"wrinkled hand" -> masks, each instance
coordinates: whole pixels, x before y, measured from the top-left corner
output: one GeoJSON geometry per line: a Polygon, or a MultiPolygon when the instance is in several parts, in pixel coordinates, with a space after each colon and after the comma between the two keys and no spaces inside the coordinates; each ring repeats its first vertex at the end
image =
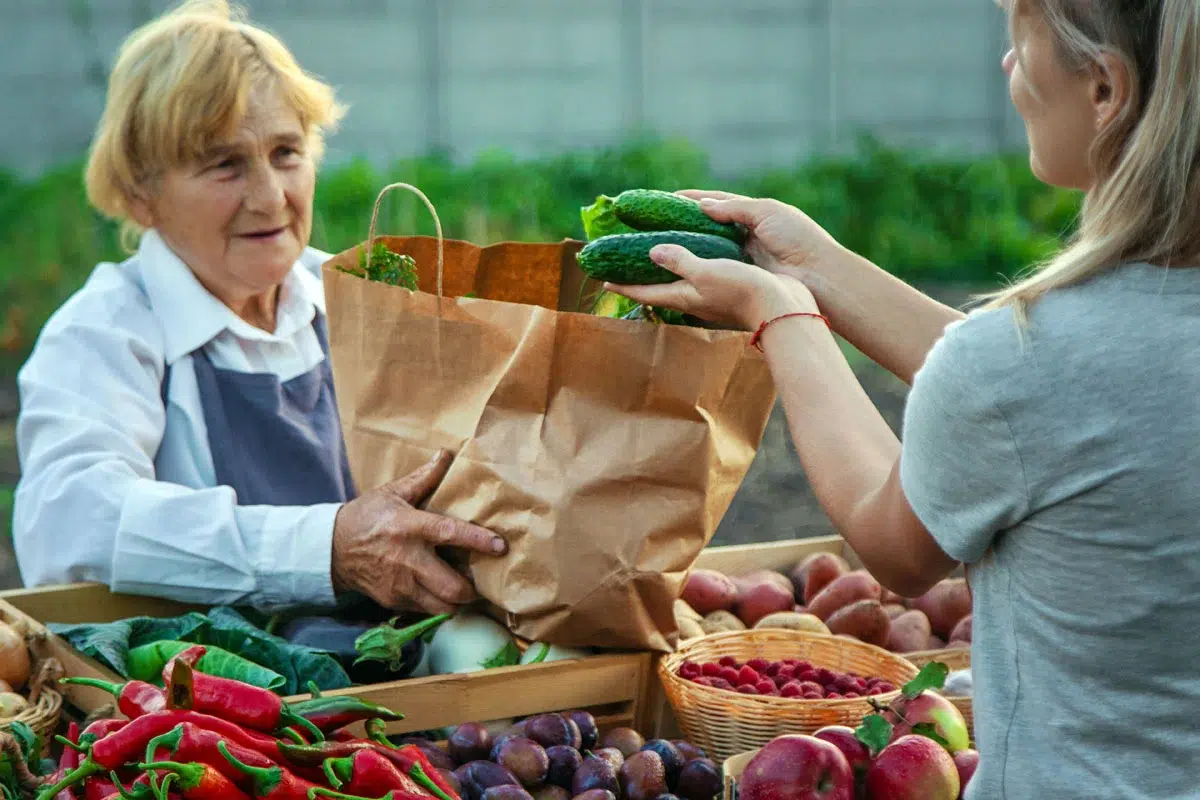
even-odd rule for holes
{"type": "Polygon", "coordinates": [[[360,496],[339,509],[334,526],[332,572],[335,591],[358,591],[388,609],[418,608],[432,614],[449,612],[476,599],[472,584],[437,556],[434,548],[442,546],[458,547],[489,555],[506,553],[506,542],[485,528],[415,508],[440,484],[452,461],[451,454],[443,450],[430,462],[406,476],[360,496]]]}
{"type": "Polygon", "coordinates": [[[728,259],[701,259],[679,245],[659,245],[651,250],[650,257],[656,263],[679,276],[680,280],[669,283],[637,286],[606,283],[605,289],[628,297],[641,304],[672,308],[711,322],[744,330],[752,330],[764,320],[786,313],[797,312],[817,313],[817,305],[812,295],[800,281],[785,275],[777,275],[756,266],[728,259]]]}
{"type": "Polygon", "coordinates": [[[821,272],[823,265],[845,249],[819,225],[799,209],[776,200],[752,198],[719,191],[685,190],[678,194],[699,201],[703,210],[716,221],[743,224],[749,231],[745,249],[755,264],[773,273],[784,274],[807,281],[821,272]]]}

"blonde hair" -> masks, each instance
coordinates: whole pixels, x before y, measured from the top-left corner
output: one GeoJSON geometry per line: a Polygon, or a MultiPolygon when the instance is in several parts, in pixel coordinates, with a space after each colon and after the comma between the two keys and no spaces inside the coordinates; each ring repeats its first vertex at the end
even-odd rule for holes
{"type": "Polygon", "coordinates": [[[1015,26],[1019,11],[1038,13],[1053,37],[1063,65],[1079,71],[1095,68],[1105,55],[1120,59],[1129,73],[1130,89],[1129,101],[1112,123],[1100,132],[1089,155],[1096,183],[1085,196],[1076,232],[1064,249],[1017,284],[986,296],[988,307],[1012,306],[1023,323],[1029,306],[1048,292],[1081,282],[1122,263],[1141,261],[1163,265],[1196,263],[1200,254],[1200,2],[1194,0],[1014,0],[1009,23],[1015,26]]]}
{"type": "Polygon", "coordinates": [[[88,199],[98,211],[123,223],[126,245],[134,243],[142,231],[131,218],[131,200],[143,184],[158,172],[198,161],[218,142],[232,136],[244,117],[253,92],[267,82],[282,91],[286,103],[298,113],[314,162],[322,156],[325,132],[333,128],[344,114],[344,107],[337,102],[332,88],[302,70],[289,50],[273,35],[246,22],[246,14],[225,0],[190,0],[135,31],[124,41],[110,76],[105,109],[95,132],[85,172],[88,199]]]}

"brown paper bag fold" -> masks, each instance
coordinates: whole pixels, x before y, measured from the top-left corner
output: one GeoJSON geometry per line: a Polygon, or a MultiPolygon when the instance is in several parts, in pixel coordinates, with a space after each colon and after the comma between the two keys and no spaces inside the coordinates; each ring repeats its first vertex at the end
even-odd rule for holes
{"type": "Polygon", "coordinates": [[[691,564],[712,536],[751,464],[776,396],[763,358],[748,346],[748,334],[612,319],[558,309],[574,308],[580,283],[575,257],[582,243],[476,245],[446,239],[442,298],[436,297],[436,238],[379,237],[391,250],[415,256],[421,283],[417,292],[367,281],[336,269],[357,264],[359,246],[337,255],[323,267],[332,363],[352,471],[361,492],[403,476],[445,447],[456,454],[452,467],[426,505],[429,510],[485,526],[505,538],[510,550],[503,558],[472,555],[466,569],[491,611],[520,637],[570,646],[671,650],[677,632],[672,608],[691,564]]]}

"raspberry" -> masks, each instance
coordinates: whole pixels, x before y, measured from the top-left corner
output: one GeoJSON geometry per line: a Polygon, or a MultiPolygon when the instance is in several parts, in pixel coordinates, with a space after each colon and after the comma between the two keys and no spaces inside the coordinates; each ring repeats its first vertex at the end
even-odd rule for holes
{"type": "Polygon", "coordinates": [[[856,689],[860,694],[865,692],[869,687],[866,680],[862,678],[856,678],[855,683],[856,689]]]}
{"type": "Polygon", "coordinates": [[[781,669],[787,666],[779,662],[772,662],[763,670],[759,671],[769,677],[773,677],[777,675],[781,669]]]}
{"type": "Polygon", "coordinates": [[[744,684],[737,687],[736,692],[744,694],[756,695],[758,693],[753,685],[744,684]]]}
{"type": "Polygon", "coordinates": [[[760,677],[756,670],[748,665],[741,667],[737,675],[737,684],[747,684],[752,685],[758,682],[760,677]]]}
{"type": "Polygon", "coordinates": [[[799,680],[804,681],[820,682],[818,679],[818,671],[809,668],[803,669],[797,667],[794,674],[799,680]]]}
{"type": "Polygon", "coordinates": [[[766,670],[770,663],[766,660],[761,658],[756,658],[748,661],[747,664],[750,668],[761,674],[766,670]]]}
{"type": "Polygon", "coordinates": [[[830,692],[825,695],[825,699],[839,699],[843,696],[836,692],[830,692]]]}
{"type": "Polygon", "coordinates": [[[772,695],[777,693],[776,686],[772,680],[763,678],[758,681],[755,685],[756,691],[761,695],[772,695]]]}
{"type": "Polygon", "coordinates": [[[685,679],[692,679],[701,676],[702,673],[700,665],[690,662],[685,662],[679,669],[678,675],[685,679]]]}
{"type": "Polygon", "coordinates": [[[732,684],[722,678],[711,678],[713,688],[714,688],[732,691],[734,688],[732,684]]]}
{"type": "Polygon", "coordinates": [[[847,676],[840,676],[834,682],[839,691],[843,692],[857,690],[857,683],[855,679],[847,676]]]}
{"type": "Polygon", "coordinates": [[[876,686],[884,693],[895,691],[895,685],[887,681],[882,681],[876,686]]]}
{"type": "Polygon", "coordinates": [[[819,700],[824,699],[824,696],[813,692],[807,692],[802,695],[802,699],[819,700]]]}
{"type": "Polygon", "coordinates": [[[827,685],[836,680],[836,674],[827,668],[820,668],[816,670],[816,682],[827,685]]]}
{"type": "Polygon", "coordinates": [[[739,666],[737,660],[730,656],[720,658],[718,664],[723,667],[731,667],[736,669],[739,666]]]}
{"type": "Polygon", "coordinates": [[[780,688],[779,693],[781,697],[799,697],[803,695],[803,690],[798,682],[793,681],[786,684],[780,688]]]}
{"type": "Polygon", "coordinates": [[[775,686],[780,688],[789,683],[795,682],[793,678],[778,674],[776,674],[770,678],[775,686]]]}
{"type": "Polygon", "coordinates": [[[708,676],[701,676],[691,680],[695,683],[699,685],[711,687],[714,685],[713,682],[718,679],[708,676]]]}
{"type": "Polygon", "coordinates": [[[854,691],[849,691],[842,694],[843,698],[857,698],[861,696],[858,692],[854,691]]]}
{"type": "Polygon", "coordinates": [[[805,660],[790,660],[794,665],[797,672],[808,669],[813,669],[812,665],[809,661],[805,660]]]}
{"type": "Polygon", "coordinates": [[[737,670],[731,667],[722,667],[718,676],[733,685],[737,685],[739,683],[737,670]]]}
{"type": "Polygon", "coordinates": [[[807,693],[811,692],[819,694],[821,696],[825,696],[825,689],[818,684],[806,681],[799,684],[802,693],[807,693]]]}
{"type": "Polygon", "coordinates": [[[701,672],[704,676],[715,677],[719,675],[721,669],[719,665],[712,662],[701,664],[701,672]]]}

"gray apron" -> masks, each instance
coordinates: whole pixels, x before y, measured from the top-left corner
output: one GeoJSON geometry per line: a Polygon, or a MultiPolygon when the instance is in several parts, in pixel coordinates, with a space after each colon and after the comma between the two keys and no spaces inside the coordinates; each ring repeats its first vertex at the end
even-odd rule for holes
{"type": "MultiPolygon", "coordinates": [[[[310,371],[284,382],[270,373],[245,373],[215,367],[202,347],[192,353],[217,484],[234,488],[240,505],[302,506],[349,501],[356,496],[338,414],[324,317],[318,312],[312,324],[326,358],[310,371]]],[[[169,368],[162,385],[165,399],[169,380],[169,368]]]]}

